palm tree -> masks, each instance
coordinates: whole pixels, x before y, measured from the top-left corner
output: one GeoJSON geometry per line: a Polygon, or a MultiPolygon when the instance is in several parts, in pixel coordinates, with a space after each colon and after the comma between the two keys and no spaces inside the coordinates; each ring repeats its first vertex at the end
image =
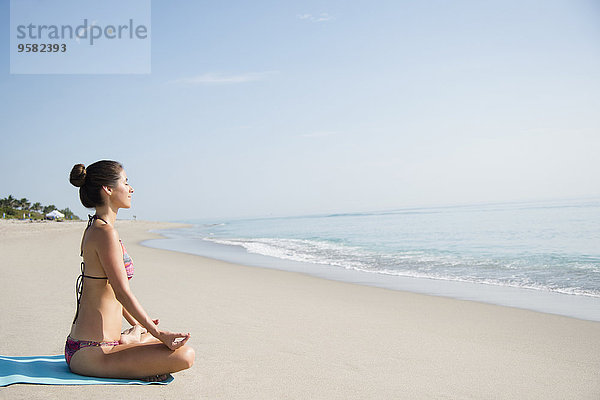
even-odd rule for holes
{"type": "Polygon", "coordinates": [[[42,206],[40,202],[36,202],[31,206],[31,210],[34,211],[40,211],[42,208],[42,206]]]}
{"type": "Polygon", "coordinates": [[[66,219],[73,219],[74,215],[72,211],[67,207],[67,208],[60,210],[59,211],[64,214],[66,219]]]}
{"type": "Polygon", "coordinates": [[[19,204],[21,209],[24,210],[28,210],[30,206],[30,202],[25,198],[23,198],[19,200],[19,204]]]}
{"type": "Polygon", "coordinates": [[[17,200],[11,195],[9,195],[6,199],[6,206],[7,206],[11,208],[15,208],[17,204],[17,200]]]}
{"type": "Polygon", "coordinates": [[[55,207],[57,206],[50,204],[52,205],[44,206],[43,209],[43,213],[46,214],[58,208],[55,207]]]}

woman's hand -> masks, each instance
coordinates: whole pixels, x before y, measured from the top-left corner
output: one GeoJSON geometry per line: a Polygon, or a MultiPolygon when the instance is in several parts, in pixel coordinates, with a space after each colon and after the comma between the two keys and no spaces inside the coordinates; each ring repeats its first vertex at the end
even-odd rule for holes
{"type": "Polygon", "coordinates": [[[141,340],[141,335],[146,333],[146,329],[139,325],[135,325],[127,329],[121,333],[120,343],[122,344],[139,343],[141,340]]]}
{"type": "Polygon", "coordinates": [[[157,338],[171,350],[175,350],[181,347],[188,341],[191,336],[190,333],[185,334],[181,333],[175,333],[164,331],[160,331],[157,338]]]}
{"type": "MultiPolygon", "coordinates": [[[[148,332],[146,328],[138,324],[137,324],[125,330],[121,334],[121,338],[120,340],[121,344],[139,343],[147,341],[143,336],[148,332]]],[[[159,322],[159,319],[153,319],[152,321],[155,326],[158,326],[159,322]]]]}

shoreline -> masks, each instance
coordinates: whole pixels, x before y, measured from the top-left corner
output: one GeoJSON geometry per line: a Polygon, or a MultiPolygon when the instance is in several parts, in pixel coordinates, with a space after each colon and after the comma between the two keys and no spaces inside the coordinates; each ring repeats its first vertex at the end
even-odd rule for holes
{"type": "Polygon", "coordinates": [[[591,321],[600,322],[600,298],[591,296],[577,295],[518,287],[506,286],[463,281],[445,280],[421,277],[399,276],[347,269],[334,266],[287,260],[275,257],[248,252],[240,246],[226,245],[200,239],[189,239],[168,236],[168,231],[163,232],[157,231],[163,238],[144,241],[142,245],[152,248],[167,250],[188,254],[192,254],[216,260],[257,268],[265,268],[304,274],[322,279],[420,294],[496,305],[591,321]]]}
{"type": "MultiPolygon", "coordinates": [[[[230,398],[237,399],[294,398],[342,399],[355,398],[401,398],[596,399],[600,394],[600,323],[475,302],[396,291],[328,280],[291,272],[244,266],[188,254],[145,247],[142,241],[162,237],[153,230],[180,225],[118,220],[117,228],[137,269],[131,284],[134,292],[151,317],[159,317],[165,329],[191,331],[190,345],[196,350],[196,363],[191,369],[175,374],[175,382],[163,387],[71,386],[14,385],[0,389],[9,398],[80,398],[83,393],[88,399],[145,397],[178,398],[230,398]]],[[[80,262],[78,246],[86,222],[53,224],[0,224],[0,289],[5,312],[0,314],[0,355],[60,354],[75,308],[74,286],[80,262]]]]}

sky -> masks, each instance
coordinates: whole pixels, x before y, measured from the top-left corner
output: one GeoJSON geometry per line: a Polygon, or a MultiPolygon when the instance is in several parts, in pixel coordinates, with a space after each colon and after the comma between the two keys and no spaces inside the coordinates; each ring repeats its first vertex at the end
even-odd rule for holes
{"type": "Polygon", "coordinates": [[[121,161],[135,190],[132,209],[120,211],[119,217],[169,221],[383,210],[406,207],[556,199],[600,196],[600,2],[591,0],[393,1],[168,1],[151,1],[151,74],[10,74],[10,1],[0,0],[0,197],[13,196],[69,208],[82,218],[89,212],[79,202],[77,191],[67,180],[72,165],[110,159],[121,161]]]}

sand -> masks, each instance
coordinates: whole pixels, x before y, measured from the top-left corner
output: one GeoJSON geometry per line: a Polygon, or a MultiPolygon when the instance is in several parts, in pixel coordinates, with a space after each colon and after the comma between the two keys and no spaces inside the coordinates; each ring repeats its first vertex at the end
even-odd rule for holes
{"type": "MultiPolygon", "coordinates": [[[[14,385],[0,389],[0,398],[13,399],[59,398],[64,399],[328,399],[600,399],[600,323],[498,306],[330,281],[297,273],[237,265],[186,254],[144,247],[138,242],[159,236],[147,230],[177,226],[173,224],[136,221],[117,221],[117,229],[135,263],[136,277],[131,281],[134,292],[152,318],[160,318],[164,329],[192,332],[189,344],[196,349],[196,362],[192,369],[175,374],[175,381],[167,386],[68,386],[14,385]]],[[[0,354],[15,356],[61,354],[75,309],[75,281],[79,271],[79,241],[86,222],[38,223],[0,221],[0,354]]]]}

